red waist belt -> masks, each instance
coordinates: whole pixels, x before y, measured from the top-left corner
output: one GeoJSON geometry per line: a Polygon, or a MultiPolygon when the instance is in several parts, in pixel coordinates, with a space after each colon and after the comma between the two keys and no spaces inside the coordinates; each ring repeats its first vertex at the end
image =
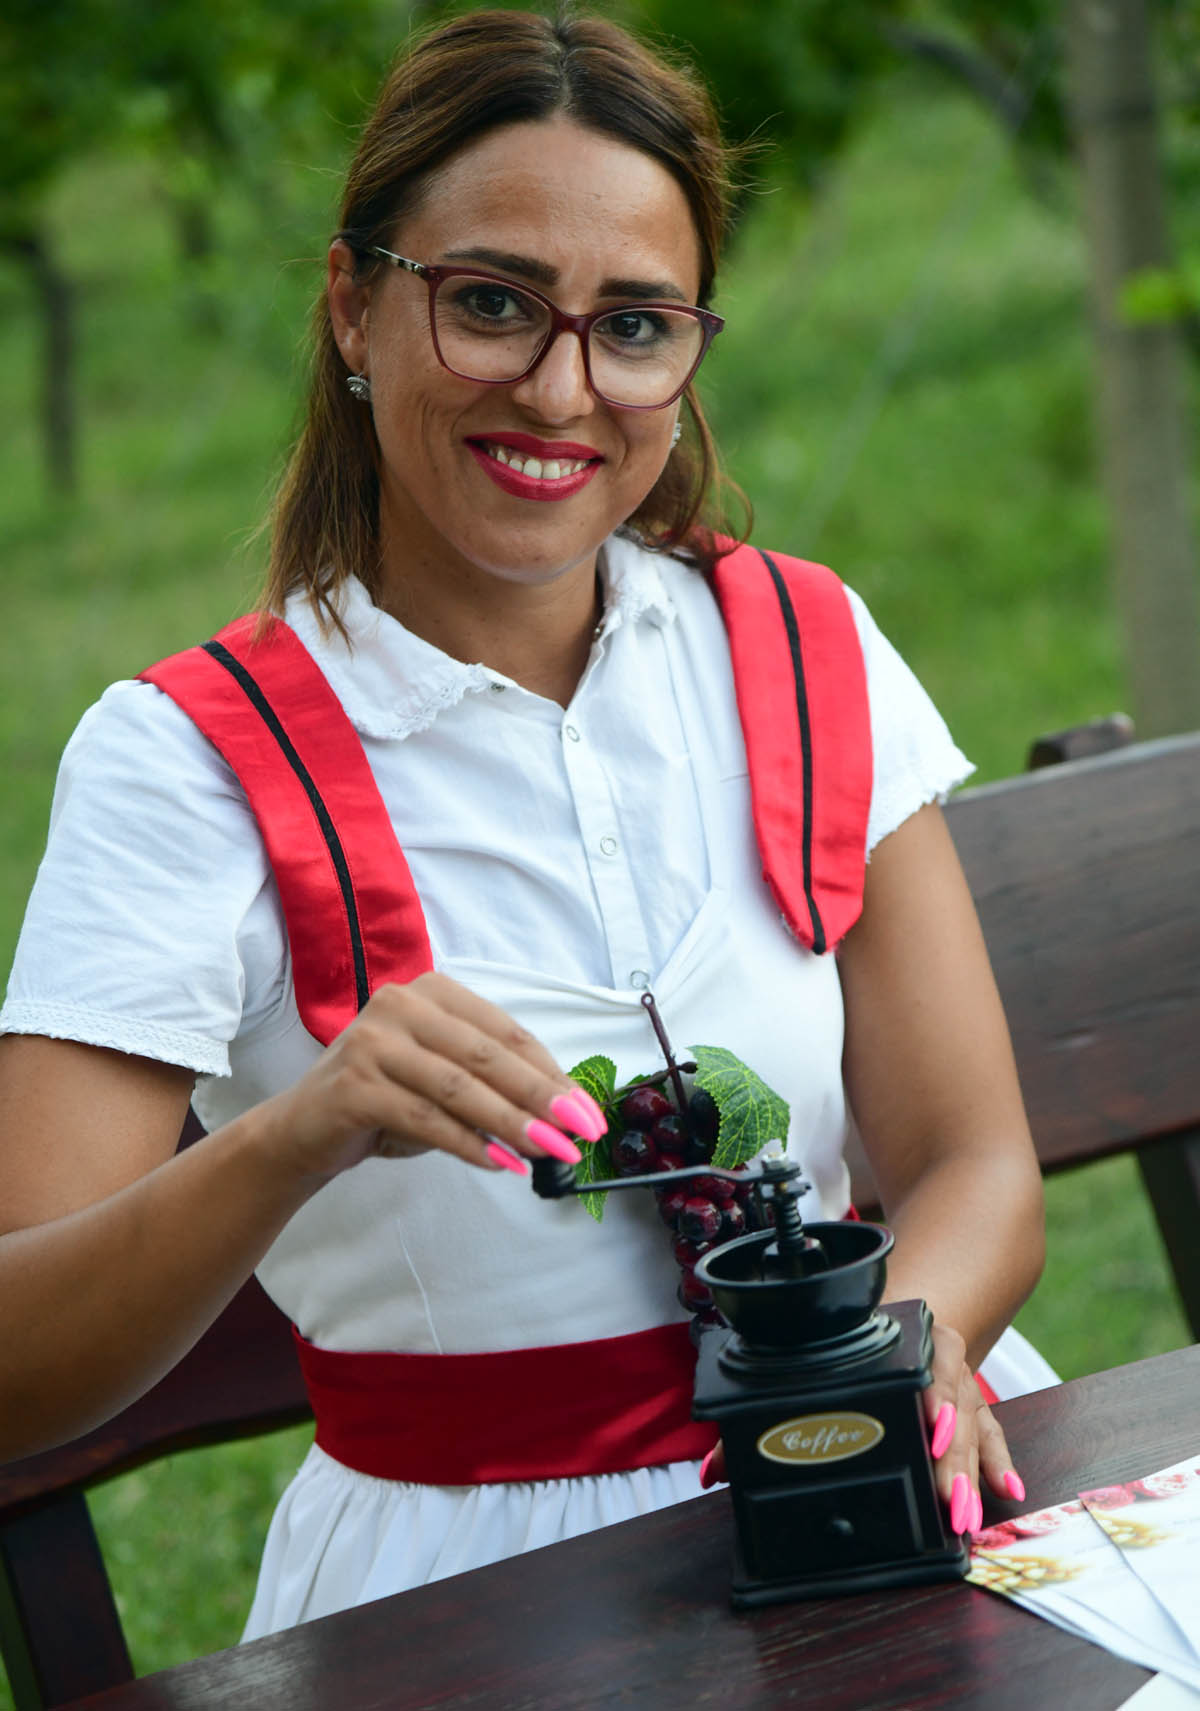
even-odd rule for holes
{"type": "Polygon", "coordinates": [[[368,1475],[423,1484],[455,1485],[548,1479],[607,1473],[703,1457],[716,1443],[716,1428],[690,1419],[695,1357],[686,1322],[615,1338],[522,1350],[460,1355],[332,1351],[318,1348],[295,1332],[301,1368],[317,1422],[316,1443],[335,1460],[368,1475]]]}

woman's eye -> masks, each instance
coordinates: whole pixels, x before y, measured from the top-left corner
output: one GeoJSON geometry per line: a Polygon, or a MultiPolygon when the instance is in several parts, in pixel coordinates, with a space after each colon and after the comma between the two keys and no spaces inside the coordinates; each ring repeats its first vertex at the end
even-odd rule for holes
{"type": "Polygon", "coordinates": [[[619,343],[644,344],[665,336],[667,331],[663,317],[641,310],[614,313],[598,324],[602,335],[619,343]]]}
{"type": "Polygon", "coordinates": [[[522,296],[501,286],[477,284],[464,289],[458,296],[457,304],[460,311],[482,320],[495,321],[527,319],[528,303],[522,296]]]}

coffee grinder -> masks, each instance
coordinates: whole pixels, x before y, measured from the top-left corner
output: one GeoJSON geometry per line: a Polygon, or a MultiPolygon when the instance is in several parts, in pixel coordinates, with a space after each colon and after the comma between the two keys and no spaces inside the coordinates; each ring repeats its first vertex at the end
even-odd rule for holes
{"type": "Polygon", "coordinates": [[[727,1327],[709,1327],[700,1337],[692,1413],[719,1426],[736,1519],[732,1595],[735,1608],[960,1577],[968,1567],[968,1544],[950,1532],[936,1490],[920,1393],[931,1383],[931,1316],[923,1301],[892,1303],[880,1311],[892,1234],[881,1226],[857,1221],[802,1223],[797,1202],[809,1187],[777,1142],[751,1171],[736,1174],[706,1165],[578,1185],[571,1167],[540,1159],[533,1167],[534,1190],[546,1197],[590,1191],[671,1186],[701,1175],[753,1183],[766,1228],[714,1247],[695,1266],[696,1277],[708,1288],[727,1327]]]}

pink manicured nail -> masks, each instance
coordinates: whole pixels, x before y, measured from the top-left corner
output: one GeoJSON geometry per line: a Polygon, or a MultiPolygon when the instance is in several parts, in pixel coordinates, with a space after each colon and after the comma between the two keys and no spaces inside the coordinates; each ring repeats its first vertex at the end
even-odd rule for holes
{"type": "Polygon", "coordinates": [[[937,1460],[944,1454],[954,1436],[957,1420],[957,1410],[953,1403],[947,1402],[942,1405],[936,1417],[930,1446],[933,1459],[937,1460]]]}
{"type": "Polygon", "coordinates": [[[953,1533],[960,1535],[964,1532],[971,1509],[970,1501],[971,1489],[966,1473],[959,1473],[954,1478],[951,1490],[950,1515],[950,1523],[953,1533]]]}
{"type": "Polygon", "coordinates": [[[551,1125],[539,1119],[532,1119],[526,1126],[525,1133],[529,1140],[549,1155],[563,1162],[574,1164],[578,1163],[582,1156],[578,1148],[564,1135],[551,1125]]]}
{"type": "Polygon", "coordinates": [[[526,1161],[497,1142],[491,1141],[485,1149],[487,1157],[499,1166],[516,1174],[525,1175],[529,1174],[530,1168],[526,1161]]]}
{"type": "Polygon", "coordinates": [[[711,1465],[716,1453],[715,1445],[703,1459],[699,1471],[699,1482],[702,1489],[708,1489],[715,1481],[711,1473],[711,1465]]]}
{"type": "Polygon", "coordinates": [[[1008,1470],[1003,1477],[1003,1482],[1010,1496],[1014,1501],[1021,1502],[1025,1500],[1026,1494],[1024,1483],[1014,1470],[1008,1470]]]}
{"type": "Polygon", "coordinates": [[[967,1521],[967,1531],[972,1534],[977,1532],[982,1528],[983,1511],[982,1499],[978,1491],[972,1489],[971,1494],[972,1503],[971,1508],[971,1513],[967,1521]]]}
{"type": "Polygon", "coordinates": [[[573,1131],[591,1143],[597,1140],[605,1133],[605,1125],[596,1119],[577,1093],[557,1095],[551,1103],[550,1112],[562,1127],[573,1131]]]}
{"type": "Polygon", "coordinates": [[[599,1127],[597,1139],[607,1131],[608,1123],[604,1111],[598,1103],[585,1089],[576,1087],[573,1091],[571,1096],[587,1110],[591,1113],[599,1127]]]}

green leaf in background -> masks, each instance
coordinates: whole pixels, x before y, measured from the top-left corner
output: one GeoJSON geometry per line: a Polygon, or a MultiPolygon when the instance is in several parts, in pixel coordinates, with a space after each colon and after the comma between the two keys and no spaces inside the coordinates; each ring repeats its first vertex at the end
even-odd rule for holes
{"type": "MultiPolygon", "coordinates": [[[[616,1066],[612,1060],[602,1055],[593,1055],[572,1068],[568,1073],[571,1079],[588,1092],[608,1114],[612,1111],[616,1087],[616,1066]]],[[[581,1146],[582,1158],[576,1169],[576,1179],[581,1184],[610,1177],[613,1170],[609,1136],[607,1132],[597,1142],[581,1146]]],[[[595,1192],[581,1194],[580,1199],[588,1212],[598,1223],[602,1220],[606,1193],[595,1192]]]]}
{"type": "Polygon", "coordinates": [[[753,1157],[773,1138],[786,1142],[790,1118],[789,1106],[757,1074],[728,1049],[696,1045],[690,1049],[698,1067],[692,1081],[711,1095],[720,1109],[720,1126],[717,1147],[712,1160],[714,1167],[729,1169],[753,1157]]]}

